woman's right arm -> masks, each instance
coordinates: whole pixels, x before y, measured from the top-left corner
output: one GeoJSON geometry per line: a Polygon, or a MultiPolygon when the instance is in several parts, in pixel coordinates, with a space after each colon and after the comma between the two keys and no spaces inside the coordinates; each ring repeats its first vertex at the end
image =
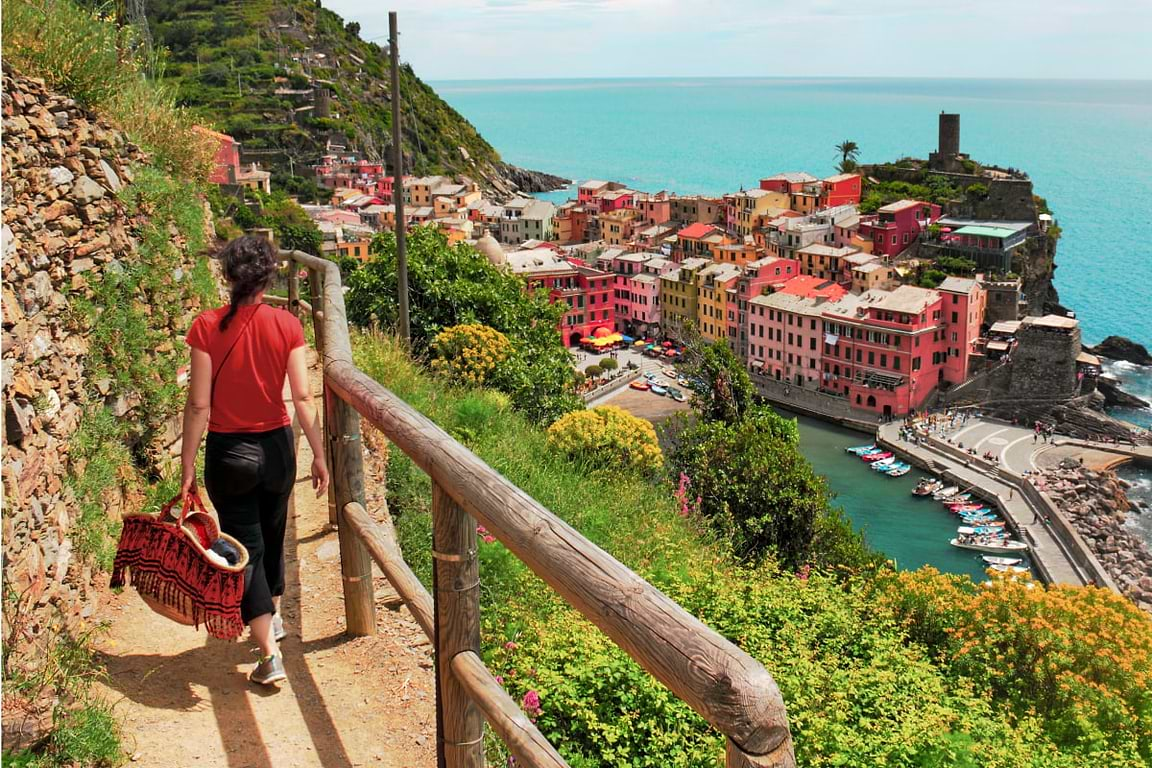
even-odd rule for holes
{"type": "Polygon", "coordinates": [[[292,350],[288,357],[287,373],[296,416],[306,436],[314,456],[311,468],[312,484],[318,498],[326,492],[329,482],[329,477],[325,459],[324,446],[307,367],[307,346],[299,346],[292,350]]]}
{"type": "Polygon", "coordinates": [[[181,495],[185,496],[196,489],[196,459],[200,444],[209,420],[211,392],[212,362],[209,353],[195,347],[191,347],[191,358],[190,382],[184,411],[181,452],[182,475],[181,495]]]}

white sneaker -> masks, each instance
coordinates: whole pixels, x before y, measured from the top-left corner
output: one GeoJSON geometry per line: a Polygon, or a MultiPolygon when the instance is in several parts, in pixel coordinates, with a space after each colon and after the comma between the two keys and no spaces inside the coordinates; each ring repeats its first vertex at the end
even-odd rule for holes
{"type": "Polygon", "coordinates": [[[272,630],[274,639],[278,642],[284,639],[287,635],[282,616],[278,613],[273,615],[272,622],[272,630]]]}

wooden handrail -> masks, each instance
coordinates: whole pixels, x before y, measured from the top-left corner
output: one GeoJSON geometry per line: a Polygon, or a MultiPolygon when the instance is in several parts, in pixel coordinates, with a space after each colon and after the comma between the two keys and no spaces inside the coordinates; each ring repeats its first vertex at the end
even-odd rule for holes
{"type": "Polygon", "coordinates": [[[432,422],[355,366],[352,356],[339,270],[334,263],[296,251],[285,255],[323,275],[324,376],[328,391],[368,420],[430,476],[435,486],[480,523],[568,602],[602,630],[641,665],[729,739],[727,766],[795,766],[795,761],[785,705],[773,678],[759,662],[717,633],[519,489],[432,422]]]}

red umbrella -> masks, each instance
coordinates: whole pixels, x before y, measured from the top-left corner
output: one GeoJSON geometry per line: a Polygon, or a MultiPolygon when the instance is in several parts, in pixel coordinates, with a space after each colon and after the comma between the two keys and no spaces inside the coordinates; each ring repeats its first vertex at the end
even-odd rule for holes
{"type": "Polygon", "coordinates": [[[672,347],[673,343],[670,341],[665,341],[663,344],[664,347],[672,347]]]}
{"type": "Polygon", "coordinates": [[[596,338],[602,338],[607,336],[612,335],[613,332],[609,329],[605,327],[599,327],[594,331],[593,336],[596,338]]]}

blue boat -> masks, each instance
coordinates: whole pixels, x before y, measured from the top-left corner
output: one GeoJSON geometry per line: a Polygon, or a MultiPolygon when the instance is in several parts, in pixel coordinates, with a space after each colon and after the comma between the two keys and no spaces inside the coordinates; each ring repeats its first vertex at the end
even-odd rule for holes
{"type": "Polygon", "coordinates": [[[875,444],[845,448],[846,452],[857,456],[861,456],[881,451],[882,449],[878,448],[875,444]]]}
{"type": "Polygon", "coordinates": [[[885,474],[894,475],[894,473],[898,473],[902,474],[911,469],[911,465],[904,462],[895,462],[887,466],[884,470],[885,474]]]}

